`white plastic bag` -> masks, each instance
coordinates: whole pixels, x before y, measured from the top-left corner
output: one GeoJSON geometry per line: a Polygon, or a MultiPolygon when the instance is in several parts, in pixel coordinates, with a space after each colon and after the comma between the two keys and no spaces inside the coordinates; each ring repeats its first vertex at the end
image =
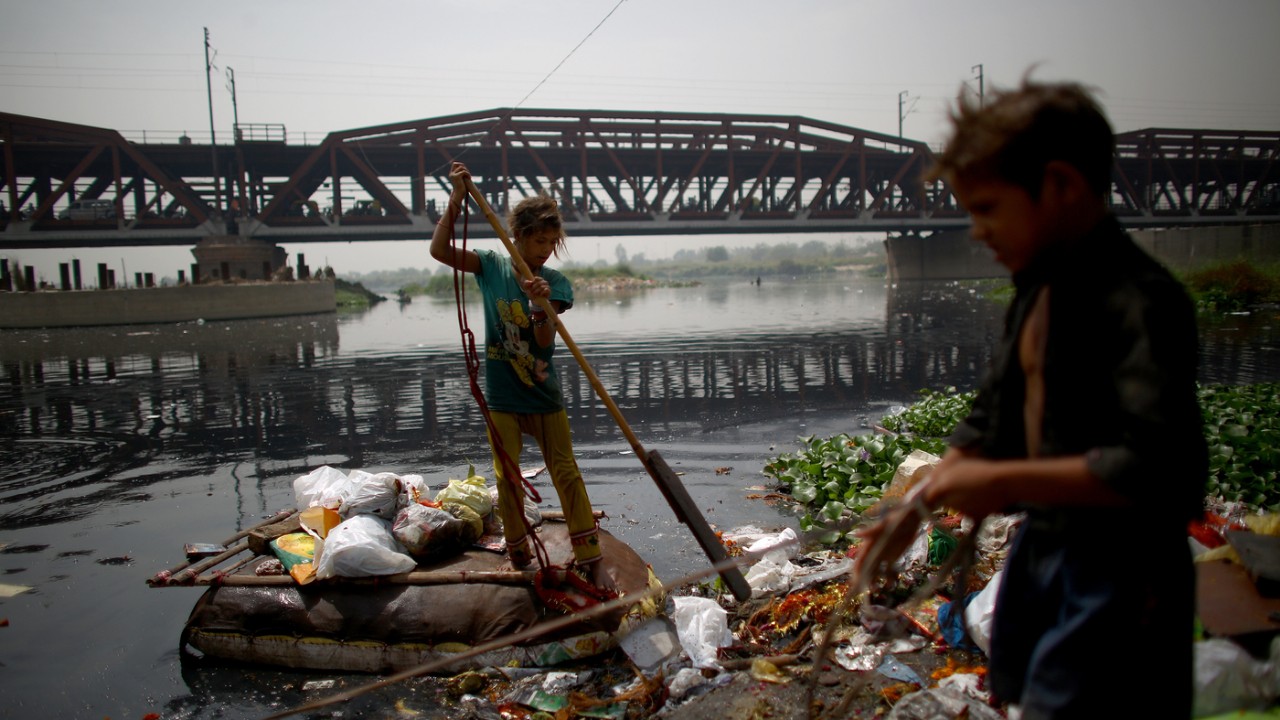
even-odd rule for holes
{"type": "Polygon", "coordinates": [[[359,514],[345,520],[333,528],[325,539],[316,564],[316,578],[323,579],[334,577],[359,577],[385,575],[412,571],[418,563],[405,552],[393,537],[390,522],[369,514],[359,514]]]}
{"type": "Polygon", "coordinates": [[[397,508],[398,510],[424,499],[430,500],[431,496],[429,485],[422,475],[417,474],[400,475],[401,485],[401,492],[397,508]]]}
{"type": "Polygon", "coordinates": [[[296,478],[293,484],[297,509],[302,510],[315,506],[321,506],[336,510],[340,508],[346,496],[351,491],[351,484],[346,474],[338,469],[326,465],[317,468],[306,475],[296,478]]]}
{"type": "MultiPolygon", "coordinates": [[[[536,527],[542,524],[543,520],[542,514],[539,507],[527,493],[523,495],[524,501],[523,503],[524,515],[530,527],[536,527]]],[[[496,510],[498,506],[499,489],[496,485],[488,488],[492,507],[496,510]]]]}
{"type": "Polygon", "coordinates": [[[793,528],[787,528],[781,532],[757,538],[746,550],[751,554],[763,554],[760,558],[748,571],[745,578],[752,589],[752,597],[758,597],[772,593],[785,592],[790,588],[792,577],[798,568],[789,561],[797,553],[796,542],[797,536],[793,528]]]}
{"type": "Polygon", "coordinates": [[[732,645],[734,638],[728,628],[726,611],[714,600],[707,598],[679,596],[674,598],[674,609],[673,618],[677,627],[677,636],[684,651],[689,656],[694,667],[706,669],[721,670],[717,661],[717,648],[732,645]]]}
{"type": "Polygon", "coordinates": [[[966,631],[971,640],[986,654],[990,655],[990,646],[991,632],[994,619],[996,598],[1002,579],[1002,570],[995,573],[983,590],[973,597],[964,609],[964,623],[966,631]]]}
{"type": "Polygon", "coordinates": [[[344,499],[339,512],[345,519],[360,514],[371,514],[387,520],[394,519],[402,489],[399,476],[389,472],[373,474],[358,470],[352,472],[348,477],[352,487],[344,499]]]}
{"type": "Polygon", "coordinates": [[[1272,640],[1269,660],[1258,661],[1238,644],[1225,638],[1213,638],[1195,643],[1194,648],[1194,717],[1203,717],[1241,710],[1264,710],[1280,696],[1280,636],[1272,640]]]}

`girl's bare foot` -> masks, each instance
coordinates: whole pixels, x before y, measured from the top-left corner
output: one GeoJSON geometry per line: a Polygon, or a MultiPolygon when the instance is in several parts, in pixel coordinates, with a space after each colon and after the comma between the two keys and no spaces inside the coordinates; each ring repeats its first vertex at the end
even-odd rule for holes
{"type": "Polygon", "coordinates": [[[601,559],[589,564],[586,569],[589,580],[597,587],[609,591],[616,594],[620,593],[620,589],[610,573],[606,564],[601,559]]]}

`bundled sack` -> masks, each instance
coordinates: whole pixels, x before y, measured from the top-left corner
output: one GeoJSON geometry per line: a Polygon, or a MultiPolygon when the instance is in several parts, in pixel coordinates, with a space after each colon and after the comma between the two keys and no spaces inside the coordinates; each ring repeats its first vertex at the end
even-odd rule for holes
{"type": "Polygon", "coordinates": [[[315,566],[315,575],[319,580],[334,577],[362,577],[394,574],[408,572],[416,568],[417,562],[405,552],[393,536],[390,522],[370,514],[359,514],[345,520],[330,531],[325,539],[315,566]]]}
{"type": "Polygon", "coordinates": [[[298,510],[305,510],[310,507],[320,506],[338,510],[352,490],[352,483],[345,473],[338,469],[325,465],[295,479],[293,485],[295,496],[295,504],[298,510]]]}
{"type": "Polygon", "coordinates": [[[435,502],[442,506],[452,503],[462,504],[470,508],[482,519],[492,513],[493,505],[484,477],[477,475],[473,465],[469,465],[467,478],[462,480],[450,479],[447,485],[438,492],[435,498],[435,502]]]}
{"type": "Polygon", "coordinates": [[[371,473],[361,470],[354,470],[347,474],[326,464],[294,480],[295,504],[299,510],[320,506],[338,511],[344,519],[359,514],[372,514],[391,521],[399,508],[426,495],[429,489],[421,475],[401,476],[391,472],[371,473]]]}
{"type": "Polygon", "coordinates": [[[469,505],[453,502],[446,502],[440,507],[464,524],[460,539],[466,543],[474,543],[484,534],[485,526],[485,519],[479,515],[469,505]]]}
{"type": "MultiPolygon", "coordinates": [[[[536,527],[542,524],[543,520],[542,512],[537,503],[536,504],[527,492],[523,494],[523,509],[525,518],[530,527],[536,527]]],[[[500,489],[496,485],[489,488],[490,500],[493,508],[496,510],[498,506],[500,489]]],[[[494,516],[498,515],[495,511],[494,516]]],[[[500,519],[498,523],[500,527],[500,519]]]]}
{"type": "Polygon", "coordinates": [[[401,492],[398,504],[399,509],[425,500],[429,501],[431,497],[429,484],[421,474],[407,474],[400,476],[401,484],[401,492]]]}
{"type": "Polygon", "coordinates": [[[398,474],[387,472],[373,474],[356,469],[348,476],[351,486],[340,507],[340,513],[345,519],[361,514],[371,514],[389,521],[395,518],[402,492],[402,483],[398,474]]]}
{"type": "Polygon", "coordinates": [[[465,539],[472,532],[467,522],[444,509],[415,503],[404,507],[397,514],[392,527],[392,534],[413,556],[418,558],[453,554],[462,551],[472,540],[465,539]]]}

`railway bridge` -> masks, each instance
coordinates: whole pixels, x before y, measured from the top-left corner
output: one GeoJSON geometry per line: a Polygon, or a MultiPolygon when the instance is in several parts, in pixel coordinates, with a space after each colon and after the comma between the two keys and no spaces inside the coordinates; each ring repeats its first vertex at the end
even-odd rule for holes
{"type": "MultiPolygon", "coordinates": [[[[279,125],[239,125],[230,144],[130,141],[114,130],[0,112],[4,173],[0,182],[0,249],[124,246],[191,245],[214,235],[293,243],[427,238],[448,197],[448,163],[461,159],[471,167],[476,184],[499,213],[526,195],[545,191],[559,200],[571,236],[852,231],[927,235],[966,228],[968,220],[945,182],[924,180],[934,154],[924,142],[797,116],[498,108],[484,111],[333,132],[316,144],[293,142],[279,125]]],[[[1131,229],[1280,223],[1280,132],[1149,129],[1119,134],[1110,201],[1115,212],[1131,229]]],[[[492,232],[482,220],[471,225],[477,237],[492,232]]]]}

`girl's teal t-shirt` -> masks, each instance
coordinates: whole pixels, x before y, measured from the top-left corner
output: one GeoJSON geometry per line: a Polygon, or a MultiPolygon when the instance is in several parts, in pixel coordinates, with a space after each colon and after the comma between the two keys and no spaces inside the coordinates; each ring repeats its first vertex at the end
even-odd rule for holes
{"type": "MultiPolygon", "coordinates": [[[[485,374],[486,402],[491,410],[518,413],[546,413],[563,409],[563,396],[553,361],[555,343],[541,349],[535,340],[530,314],[537,307],[521,289],[518,275],[509,257],[490,250],[479,250],[480,271],[475,275],[483,296],[485,323],[485,374]]],[[[552,302],[558,302],[562,312],[573,305],[572,285],[561,272],[544,266],[536,273],[550,284],[552,302]]]]}

